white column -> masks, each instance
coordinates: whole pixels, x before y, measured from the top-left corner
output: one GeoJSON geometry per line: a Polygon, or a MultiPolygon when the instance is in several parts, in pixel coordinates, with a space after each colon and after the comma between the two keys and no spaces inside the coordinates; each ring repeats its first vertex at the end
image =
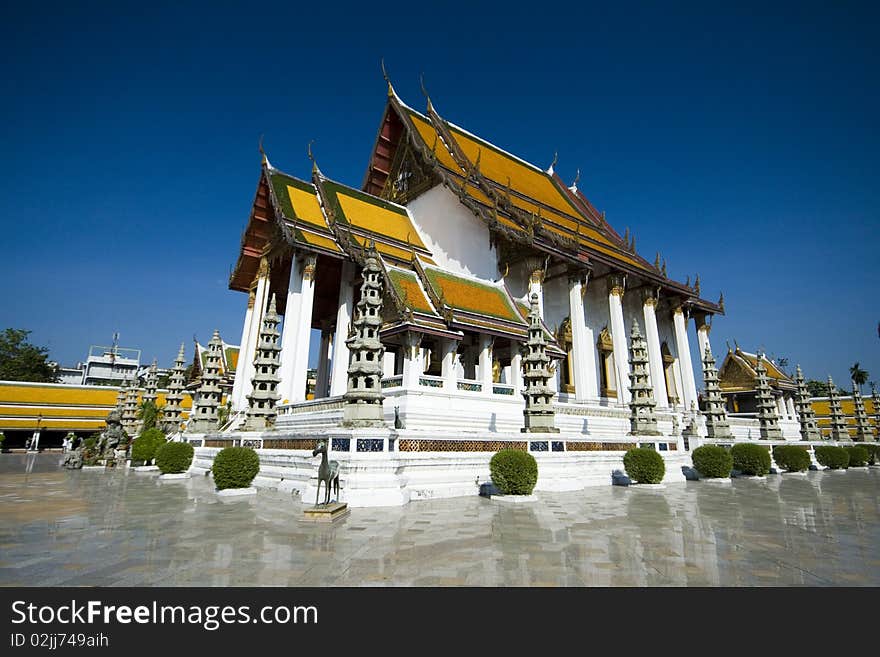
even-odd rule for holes
{"type": "Polygon", "coordinates": [[[624,290],[622,278],[618,277],[612,277],[609,282],[609,309],[611,321],[611,333],[613,345],[613,355],[617,377],[617,385],[618,401],[622,404],[629,404],[631,398],[629,374],[628,351],[622,305],[624,290]]]}
{"type": "Polygon", "coordinates": [[[592,337],[592,331],[586,326],[584,299],[587,283],[582,277],[569,278],[569,296],[570,318],[572,330],[573,374],[576,398],[580,401],[598,399],[597,379],[595,375],[596,369],[596,355],[592,337]]]}
{"type": "MultiPolygon", "coordinates": [[[[390,377],[394,376],[395,368],[395,361],[396,359],[394,351],[389,350],[384,352],[383,357],[383,377],[390,377]]],[[[344,391],[339,394],[344,394],[345,390],[344,391]]],[[[347,377],[347,370],[345,375],[347,377]]],[[[332,380],[331,385],[332,387],[332,380]]]]}
{"type": "Polygon", "coordinates": [[[479,340],[479,345],[480,349],[478,362],[479,366],[478,378],[482,385],[482,392],[485,394],[492,394],[493,382],[492,366],[493,364],[492,351],[493,337],[488,335],[480,335],[479,340]]]}
{"type": "Polygon", "coordinates": [[[645,296],[643,308],[651,384],[658,409],[665,409],[669,408],[668,399],[668,393],[666,384],[656,316],[657,297],[653,293],[645,296]]]}
{"type": "Polygon", "coordinates": [[[519,350],[520,344],[516,342],[511,342],[510,349],[510,354],[511,364],[510,368],[511,376],[511,383],[517,396],[521,393],[523,387],[522,364],[522,357],[519,350]]]}
{"type": "Polygon", "coordinates": [[[441,375],[443,379],[443,389],[448,392],[453,392],[457,391],[457,374],[455,364],[455,358],[457,353],[458,341],[450,338],[443,340],[442,345],[441,375]]]}
{"type": "Polygon", "coordinates": [[[408,333],[404,342],[403,385],[408,388],[418,388],[419,384],[419,379],[423,372],[422,350],[420,348],[421,335],[416,333],[408,333]]]}
{"type": "Polygon", "coordinates": [[[776,399],[777,409],[778,414],[780,419],[784,420],[788,419],[787,415],[787,411],[784,400],[782,396],[781,396],[776,399]]]}
{"type": "Polygon", "coordinates": [[[328,328],[327,330],[322,331],[320,344],[316,377],[315,398],[323,398],[328,395],[330,374],[330,359],[332,351],[332,334],[328,328]]]}
{"type": "Polygon", "coordinates": [[[236,379],[241,378],[240,398],[231,400],[235,409],[244,409],[247,405],[247,396],[251,393],[253,385],[252,381],[255,371],[253,362],[256,354],[256,348],[259,338],[261,323],[268,305],[269,279],[269,273],[268,260],[262,258],[255,293],[253,309],[246,343],[240,345],[239,359],[236,374],[236,379]]]}
{"type": "Polygon", "coordinates": [[[287,401],[291,403],[305,401],[312,310],[313,305],[316,256],[307,254],[295,254],[292,261],[282,339],[281,365],[279,371],[282,402],[287,401]]]}
{"type": "Polygon", "coordinates": [[[792,420],[798,420],[797,416],[796,409],[794,404],[793,397],[788,397],[786,400],[789,418],[792,420]]]}
{"type": "Polygon", "coordinates": [[[691,358],[685,318],[683,309],[679,307],[673,311],[673,321],[677,352],[681,369],[682,385],[682,400],[686,411],[690,411],[697,402],[696,386],[691,358]]]}
{"type": "MultiPolygon", "coordinates": [[[[353,286],[354,270],[354,264],[348,261],[343,261],[339,294],[339,303],[336,320],[336,328],[333,342],[332,371],[330,385],[330,396],[337,396],[345,394],[347,387],[347,372],[349,364],[349,351],[346,342],[353,311],[353,300],[354,290],[353,286]]],[[[393,376],[393,361],[390,374],[386,372],[385,376],[393,376]]],[[[390,354],[392,360],[394,354],[390,354]]]]}
{"type": "MultiPolygon", "coordinates": [[[[699,358],[701,365],[705,355],[707,347],[711,350],[709,338],[709,334],[711,327],[707,319],[712,316],[701,312],[694,315],[694,320],[697,331],[698,344],[699,350],[699,358]]],[[[702,373],[702,364],[700,369],[702,373]]]]}
{"type": "Polygon", "coordinates": [[[239,344],[239,355],[236,375],[234,379],[232,397],[233,407],[237,409],[241,408],[240,401],[243,398],[241,393],[244,379],[244,367],[246,352],[246,346],[249,342],[249,338],[255,300],[255,293],[252,289],[248,295],[248,302],[242,331],[242,335],[239,344]]]}

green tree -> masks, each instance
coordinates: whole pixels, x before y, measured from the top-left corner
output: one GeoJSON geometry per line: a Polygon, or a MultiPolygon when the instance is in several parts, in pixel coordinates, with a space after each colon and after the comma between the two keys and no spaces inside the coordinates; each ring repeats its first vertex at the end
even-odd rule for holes
{"type": "Polygon", "coordinates": [[[142,432],[156,427],[158,418],[159,410],[154,402],[150,401],[142,402],[137,412],[137,418],[143,421],[142,432]]]}
{"type": "Polygon", "coordinates": [[[0,380],[42,382],[57,382],[57,375],[55,369],[47,361],[48,349],[34,345],[28,342],[27,338],[31,331],[11,328],[7,328],[0,335],[0,380]]]}
{"type": "Polygon", "coordinates": [[[868,372],[860,368],[860,362],[855,362],[850,368],[851,379],[858,387],[860,394],[861,392],[861,388],[867,381],[869,376],[868,372]]]}

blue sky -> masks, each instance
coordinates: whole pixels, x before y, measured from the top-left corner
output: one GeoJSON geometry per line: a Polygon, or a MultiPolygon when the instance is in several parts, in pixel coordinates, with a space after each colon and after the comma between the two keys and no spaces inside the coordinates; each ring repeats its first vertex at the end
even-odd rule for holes
{"type": "Polygon", "coordinates": [[[119,331],[122,342],[169,366],[181,341],[207,340],[215,327],[231,343],[239,340],[246,297],[226,287],[257,182],[260,134],[273,163],[292,174],[309,175],[306,145],[310,140],[325,174],[359,187],[386,98],[378,60],[383,56],[399,93],[409,104],[423,108],[418,79],[421,71],[441,115],[542,167],[559,151],[558,172],[567,180],[581,168],[581,189],[621,232],[629,225],[649,261],[659,249],[678,280],[700,273],[704,295],[714,300],[723,289],[728,316],[716,318],[711,340],[719,358],[727,341],[801,362],[808,376],[847,382],[849,365],[857,360],[880,382],[878,227],[880,222],[878,10],[867,3],[744,4],[725,7],[612,3],[545,6],[475,3],[445,11],[431,3],[393,9],[391,5],[330,3],[326,6],[261,3],[168,3],[125,9],[117,2],[4,7],[0,30],[3,67],[0,119],[0,215],[3,225],[0,327],[26,328],[62,362],[71,364],[119,331]]]}

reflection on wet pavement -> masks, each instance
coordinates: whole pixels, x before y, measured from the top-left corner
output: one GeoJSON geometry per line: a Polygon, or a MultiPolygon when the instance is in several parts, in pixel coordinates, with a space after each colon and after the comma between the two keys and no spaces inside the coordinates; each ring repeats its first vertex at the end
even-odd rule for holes
{"type": "Polygon", "coordinates": [[[597,487],[570,493],[539,493],[537,503],[504,507],[478,497],[414,502],[403,508],[352,509],[350,516],[330,526],[302,521],[302,506],[297,496],[261,489],[257,496],[220,502],[208,477],[160,483],[156,476],[125,471],[62,471],[58,454],[22,455],[0,455],[0,586],[102,585],[313,586],[411,585],[428,586],[629,586],[880,585],[880,467],[839,473],[810,472],[807,476],[769,475],[765,481],[735,480],[728,486],[690,481],[651,491],[617,487],[597,487]]]}

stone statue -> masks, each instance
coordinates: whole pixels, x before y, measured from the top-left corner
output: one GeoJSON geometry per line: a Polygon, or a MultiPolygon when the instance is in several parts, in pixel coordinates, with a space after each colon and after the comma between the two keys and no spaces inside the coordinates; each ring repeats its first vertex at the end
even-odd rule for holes
{"type": "Polygon", "coordinates": [[[339,490],[339,463],[334,460],[328,462],[327,451],[327,442],[322,440],[318,442],[313,452],[313,456],[320,454],[322,459],[318,469],[318,483],[315,506],[317,507],[320,493],[321,482],[325,483],[325,497],[324,506],[330,503],[331,485],[333,485],[335,494],[338,502],[339,490]]]}
{"type": "Polygon", "coordinates": [[[106,419],[106,428],[101,434],[96,445],[98,458],[109,460],[115,459],[115,451],[123,440],[127,439],[127,435],[122,428],[120,414],[114,409],[108,415],[106,419]]]}
{"type": "Polygon", "coordinates": [[[395,406],[394,409],[395,414],[394,423],[394,427],[397,429],[405,429],[405,425],[399,414],[399,406],[395,406]]]}
{"type": "Polygon", "coordinates": [[[62,461],[62,467],[69,469],[81,469],[83,465],[83,441],[80,439],[75,439],[71,444],[62,461]],[[74,449],[75,440],[79,440],[78,443],[74,449]]]}

